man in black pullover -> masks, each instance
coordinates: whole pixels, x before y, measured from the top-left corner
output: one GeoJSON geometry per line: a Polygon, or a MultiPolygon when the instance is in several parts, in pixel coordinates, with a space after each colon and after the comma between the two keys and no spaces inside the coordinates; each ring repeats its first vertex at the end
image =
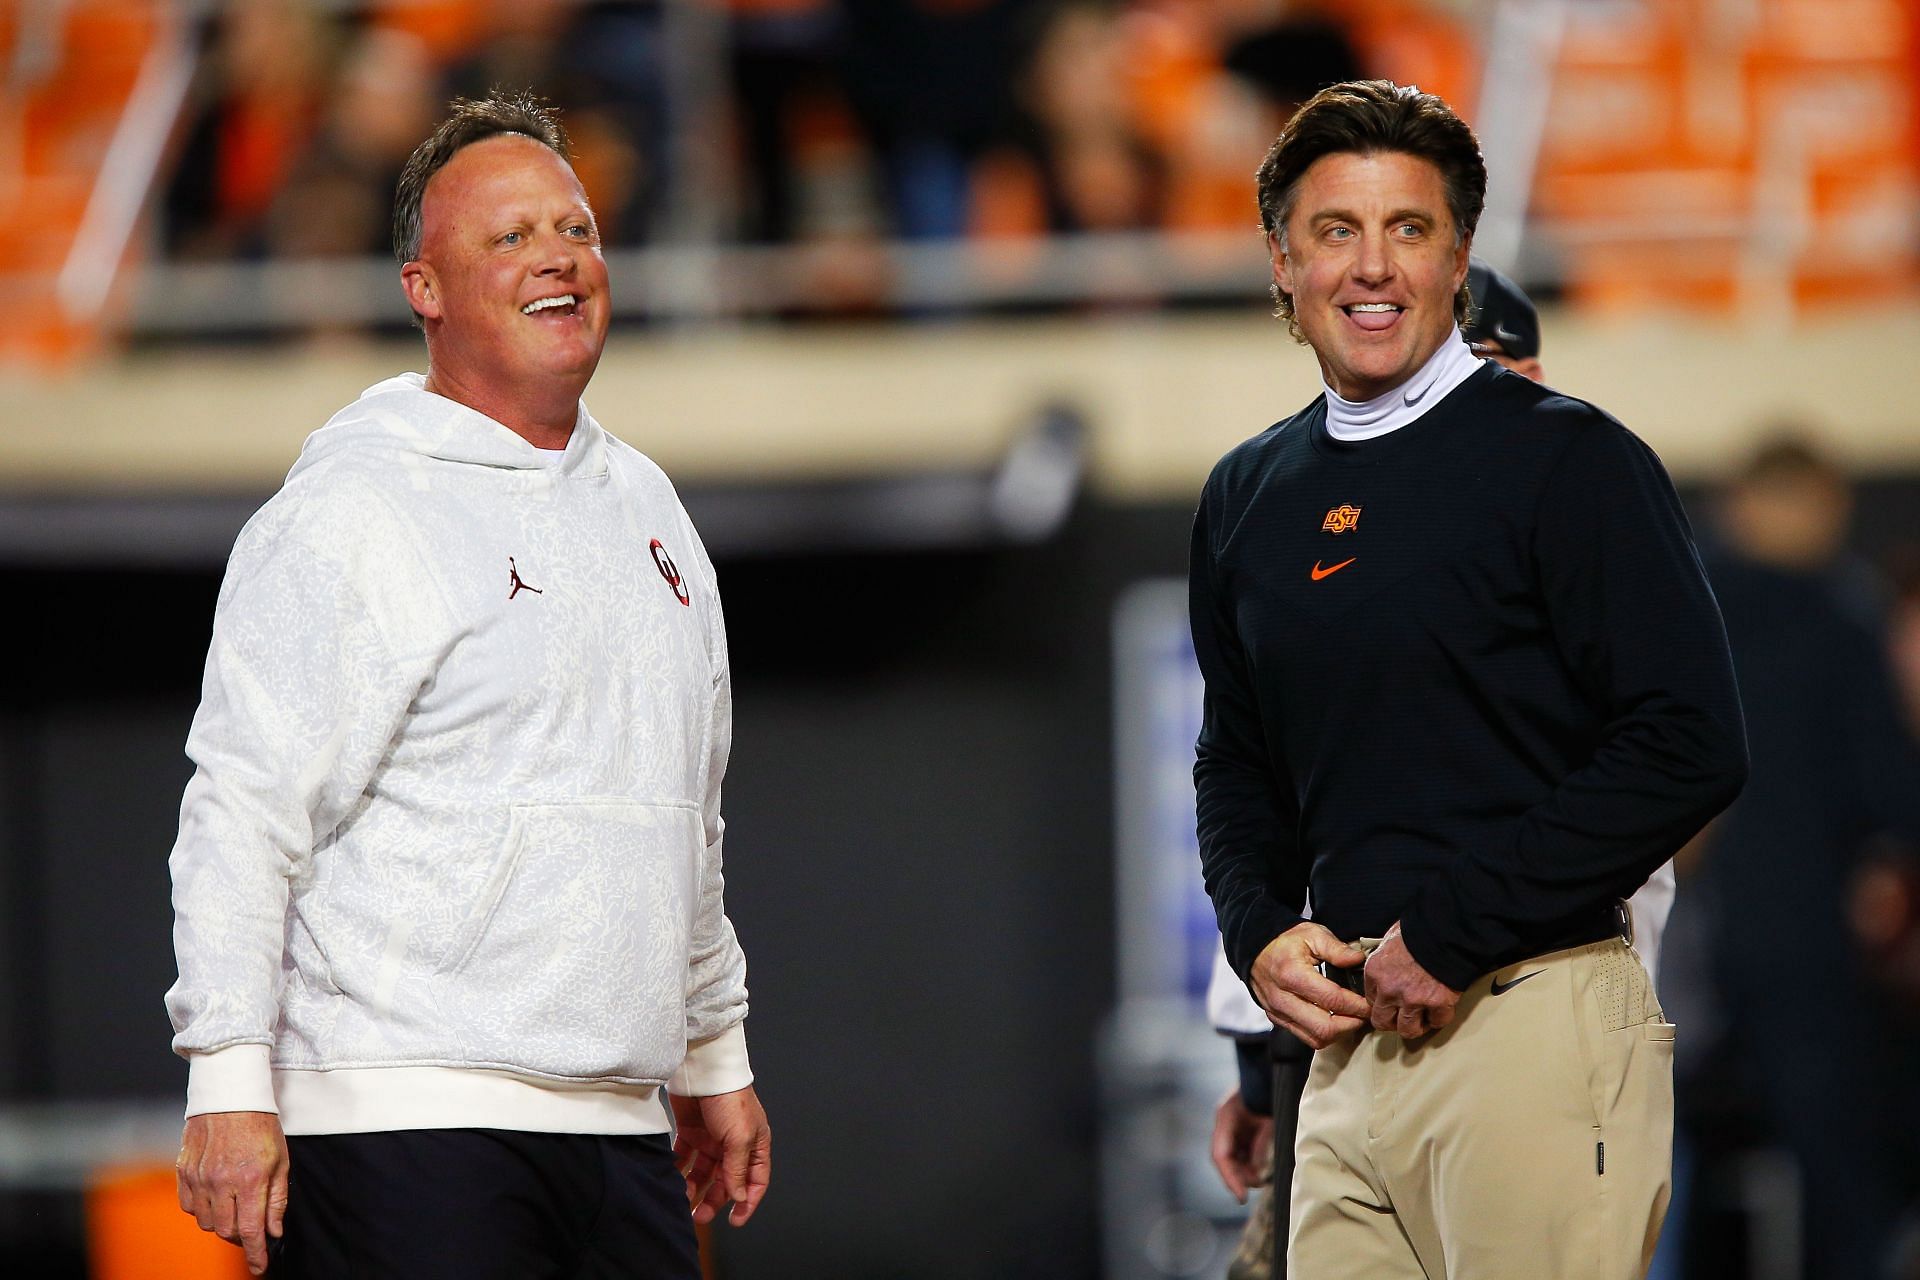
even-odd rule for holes
{"type": "MultiPolygon", "coordinates": [[[[1218,1104],[1212,1141],[1212,1158],[1228,1189],[1244,1202],[1249,1188],[1262,1186],[1228,1271],[1228,1280],[1279,1280],[1286,1275],[1283,1257],[1276,1256],[1276,1243],[1284,1249],[1285,1231],[1276,1232],[1274,1196],[1284,1205],[1290,1189],[1298,1105],[1313,1051],[1292,1035],[1250,1034],[1237,1024],[1232,1030],[1216,1022],[1216,1028],[1232,1036],[1240,1084],[1218,1104]]],[[[1545,382],[1539,315],[1532,301],[1516,283],[1476,257],[1467,272],[1471,311],[1460,332],[1474,354],[1538,382],[1545,382]]],[[[1676,888],[1674,865],[1669,861],[1628,901],[1634,951],[1657,986],[1657,956],[1676,888]]],[[[1215,974],[1212,982],[1236,981],[1224,970],[1215,974]]],[[[1214,1016],[1215,991],[1209,986],[1209,1013],[1214,1016]]],[[[1256,1014],[1248,996],[1238,1001],[1256,1014]]],[[[1231,1007],[1232,997],[1222,995],[1222,1008],[1231,1007]]]]}
{"type": "Polygon", "coordinates": [[[1301,108],[1261,166],[1260,195],[1280,313],[1319,359],[1328,394],[1226,456],[1209,479],[1195,522],[1190,612],[1207,698],[1195,774],[1202,865],[1232,963],[1274,1023],[1319,1049],[1302,1103],[1287,1258],[1292,1277],[1618,1277],[1642,1275],[1665,1211],[1671,1132],[1671,1029],[1619,930],[1620,903],[1737,792],[1746,774],[1743,731],[1724,634],[1672,487],[1654,454],[1602,411],[1476,360],[1458,334],[1472,234],[1486,180],[1472,132],[1436,97],[1378,81],[1333,86],[1301,108]]]}

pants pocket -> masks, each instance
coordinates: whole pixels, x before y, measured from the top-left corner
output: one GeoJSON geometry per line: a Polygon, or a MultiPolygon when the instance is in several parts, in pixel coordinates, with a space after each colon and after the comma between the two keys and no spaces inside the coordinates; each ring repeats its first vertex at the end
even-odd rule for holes
{"type": "Polygon", "coordinates": [[[1645,971],[1633,950],[1623,944],[1604,947],[1594,958],[1593,988],[1604,1032],[1609,1034],[1645,1022],[1660,1012],[1645,971]]]}

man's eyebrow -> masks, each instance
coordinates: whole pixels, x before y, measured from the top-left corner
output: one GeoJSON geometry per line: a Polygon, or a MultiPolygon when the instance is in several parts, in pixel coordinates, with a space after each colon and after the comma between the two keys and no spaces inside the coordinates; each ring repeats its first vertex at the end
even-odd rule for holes
{"type": "Polygon", "coordinates": [[[534,225],[551,218],[556,224],[567,223],[578,218],[597,225],[597,220],[590,206],[585,203],[574,203],[561,213],[553,214],[543,211],[534,211],[524,206],[500,205],[489,210],[484,221],[494,228],[493,234],[500,234],[510,230],[534,225]]]}
{"type": "MultiPolygon", "coordinates": [[[[1385,217],[1387,223],[1415,222],[1428,226],[1438,225],[1439,217],[1432,211],[1415,207],[1409,207],[1393,211],[1385,217]]],[[[1330,208],[1315,211],[1309,215],[1309,225],[1315,226],[1330,222],[1363,223],[1364,219],[1352,211],[1340,208],[1330,208]]]]}

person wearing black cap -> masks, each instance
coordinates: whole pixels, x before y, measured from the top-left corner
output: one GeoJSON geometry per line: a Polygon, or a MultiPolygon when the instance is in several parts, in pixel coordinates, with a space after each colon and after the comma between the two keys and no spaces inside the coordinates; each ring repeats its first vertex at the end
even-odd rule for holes
{"type": "Polygon", "coordinates": [[[1468,284],[1473,310],[1461,333],[1474,352],[1536,382],[1544,382],[1544,370],[1540,359],[1541,335],[1538,314],[1530,298],[1511,279],[1478,258],[1469,261],[1468,284]]]}
{"type": "Polygon", "coordinates": [[[1744,731],[1723,629],[1671,482],[1650,450],[1604,412],[1477,360],[1459,335],[1472,235],[1484,199],[1485,171],[1473,133],[1439,98],[1381,80],[1325,89],[1294,116],[1260,167],[1259,191],[1280,314],[1319,361],[1327,394],[1229,453],[1210,476],[1195,517],[1189,609],[1206,698],[1194,772],[1200,861],[1231,964],[1275,1025],[1316,1048],[1301,1106],[1289,1215],[1288,1268],[1300,1277],[1640,1277],[1657,1239],[1670,1181],[1672,1030],[1623,935],[1621,903],[1734,796],[1746,780],[1744,731]]]}
{"type": "MultiPolygon", "coordinates": [[[[1262,1011],[1219,952],[1208,992],[1209,1016],[1218,1032],[1233,1039],[1240,1082],[1216,1107],[1210,1154],[1226,1188],[1244,1203],[1252,1192],[1256,1198],[1228,1272],[1228,1280],[1284,1280],[1286,1264],[1277,1251],[1276,1198],[1291,1178],[1297,1110],[1313,1051],[1295,1036],[1274,1032],[1262,1011]]],[[[1472,257],[1467,276],[1471,305],[1460,333],[1473,353],[1537,382],[1545,382],[1539,314],[1530,297],[1514,281],[1479,258],[1472,257]]],[[[1660,945],[1677,890],[1674,866],[1670,859],[1629,900],[1632,922],[1630,941],[1652,980],[1657,982],[1660,945]]]]}

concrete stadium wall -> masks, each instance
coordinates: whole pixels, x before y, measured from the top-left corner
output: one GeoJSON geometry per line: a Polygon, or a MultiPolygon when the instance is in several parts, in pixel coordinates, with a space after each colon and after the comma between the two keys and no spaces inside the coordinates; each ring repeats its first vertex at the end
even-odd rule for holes
{"type": "MultiPolygon", "coordinates": [[[[968,465],[992,458],[1041,404],[1060,399],[1080,407],[1091,426],[1091,484],[1101,497],[1124,502],[1190,499],[1221,452],[1309,401],[1319,388],[1317,367],[1268,315],[1243,314],[1098,316],[1043,320],[616,334],[587,399],[606,427],[659,460],[679,481],[788,480],[968,465]]],[[[1633,325],[1548,313],[1545,359],[1552,384],[1607,408],[1651,442],[1680,479],[1715,476],[1761,431],[1784,418],[1805,419],[1846,462],[1866,473],[1920,467],[1920,307],[1840,313],[1791,325],[1763,316],[1738,325],[1666,315],[1633,325]]],[[[332,342],[237,351],[155,350],[104,362],[51,381],[0,370],[0,493],[271,492],[310,431],[367,384],[426,362],[417,340],[332,342]]]]}

